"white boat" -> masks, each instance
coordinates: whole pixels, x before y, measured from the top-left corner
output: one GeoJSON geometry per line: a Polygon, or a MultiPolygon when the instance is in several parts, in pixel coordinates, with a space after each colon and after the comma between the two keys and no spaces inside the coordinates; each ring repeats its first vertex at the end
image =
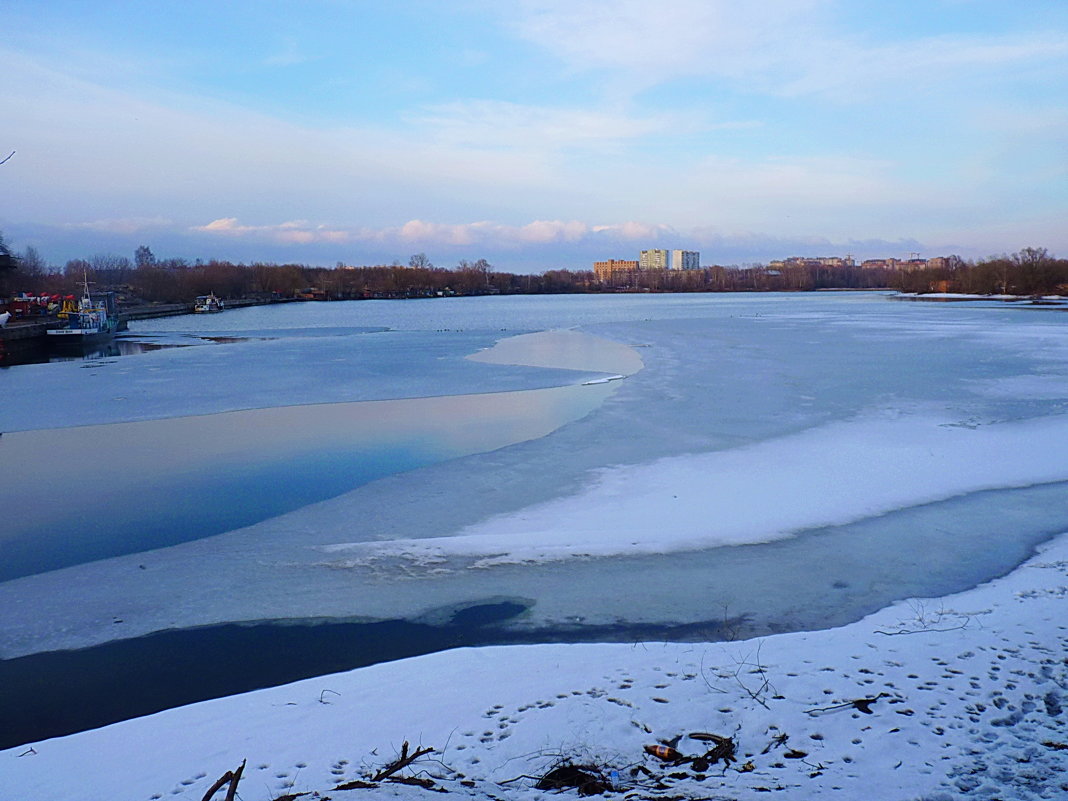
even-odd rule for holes
{"type": "Polygon", "coordinates": [[[212,313],[222,311],[224,307],[223,302],[212,293],[207,295],[198,296],[195,301],[194,308],[194,312],[199,313],[212,313]]]}

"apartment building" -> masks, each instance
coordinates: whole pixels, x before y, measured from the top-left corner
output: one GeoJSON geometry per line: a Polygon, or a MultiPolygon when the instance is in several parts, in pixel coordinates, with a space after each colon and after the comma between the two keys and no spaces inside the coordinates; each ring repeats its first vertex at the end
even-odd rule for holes
{"type": "Polygon", "coordinates": [[[672,250],[671,259],[671,270],[693,270],[700,269],[700,253],[696,251],[677,250],[672,250]]]}
{"type": "Polygon", "coordinates": [[[594,272],[597,280],[603,283],[609,283],[618,278],[629,273],[638,271],[640,262],[632,260],[625,260],[609,259],[611,260],[599,261],[593,263],[594,272]]]}
{"type": "Polygon", "coordinates": [[[791,257],[781,260],[777,260],[770,262],[769,266],[774,268],[799,267],[815,268],[828,267],[851,267],[855,266],[855,262],[852,256],[840,257],[834,256],[832,257],[791,257]]]}
{"type": "Polygon", "coordinates": [[[640,251],[639,266],[641,270],[667,270],[669,266],[669,251],[665,249],[651,249],[640,251]]]}

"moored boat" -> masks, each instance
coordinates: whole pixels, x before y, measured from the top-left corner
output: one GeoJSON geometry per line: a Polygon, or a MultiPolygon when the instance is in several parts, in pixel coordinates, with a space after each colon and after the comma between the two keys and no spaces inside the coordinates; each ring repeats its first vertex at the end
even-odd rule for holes
{"type": "Polygon", "coordinates": [[[53,342],[65,344],[93,344],[107,341],[113,337],[119,327],[119,320],[114,293],[106,293],[95,299],[90,294],[86,279],[82,297],[76,307],[65,308],[61,314],[61,319],[65,318],[63,326],[46,331],[47,335],[53,342]]]}
{"type": "Polygon", "coordinates": [[[211,294],[199,296],[196,299],[194,306],[194,312],[199,313],[211,313],[223,311],[223,302],[211,292],[211,294]]]}

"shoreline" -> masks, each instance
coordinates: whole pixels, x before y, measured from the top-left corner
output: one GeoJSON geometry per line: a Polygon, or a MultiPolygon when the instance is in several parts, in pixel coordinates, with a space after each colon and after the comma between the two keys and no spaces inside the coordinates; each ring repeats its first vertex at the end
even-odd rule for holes
{"type": "Polygon", "coordinates": [[[1037,297],[1029,295],[971,295],[960,293],[918,293],[896,292],[888,297],[893,300],[924,302],[994,302],[1019,306],[1063,309],[1068,308],[1068,297],[1062,296],[1045,296],[1037,297]]]}
{"type": "MultiPolygon", "coordinates": [[[[1055,649],[1068,549],[1060,534],[1017,568],[956,595],[898,584],[903,600],[846,627],[720,643],[489,647],[445,652],[278,688],[264,705],[256,694],[216,701],[29,747],[12,756],[23,761],[48,753],[43,769],[73,782],[78,762],[107,742],[179,744],[152,757],[133,793],[199,798],[206,783],[247,756],[258,785],[241,790],[250,801],[307,791],[344,798],[337,770],[349,781],[405,739],[443,749],[442,761],[468,778],[433,772],[435,784],[474,796],[535,797],[518,774],[540,775],[547,767],[530,755],[572,755],[616,771],[633,796],[651,789],[627,770],[640,763],[687,797],[754,797],[764,789],[871,797],[869,783],[894,800],[936,790],[1006,795],[1020,774],[1050,798],[1052,763],[1039,750],[1067,699],[1049,693],[1068,684],[1032,643],[1055,649]],[[697,776],[681,765],[677,779],[641,755],[643,746],[683,735],[692,730],[734,737],[745,762],[697,776]],[[173,729],[208,733],[184,741],[173,729]],[[792,757],[773,741],[788,734],[792,757]],[[992,755],[984,768],[971,748],[992,755]],[[869,712],[851,705],[857,699],[872,701],[869,712]]],[[[608,531],[615,526],[586,501],[614,510],[647,490],[669,507],[685,483],[681,507],[711,499],[713,511],[695,515],[708,532],[727,535],[726,522],[766,521],[766,507],[809,505],[833,517],[870,501],[872,485],[899,487],[904,476],[932,492],[981,479],[987,487],[1017,473],[1057,465],[1047,443],[1059,439],[1064,391],[1061,327],[1050,316],[1037,320],[978,312],[951,315],[886,308],[871,327],[867,302],[849,316],[824,303],[810,314],[753,315],[603,327],[600,331],[651,347],[649,365],[599,414],[539,442],[456,465],[388,479],[344,504],[324,505],[214,544],[212,559],[236,567],[221,574],[176,562],[127,560],[127,572],[158,583],[160,604],[187,611],[208,598],[307,599],[309,589],[338,601],[352,600],[362,575],[293,558],[293,547],[461,533],[497,518],[521,532],[528,523],[577,531],[568,504],[608,531]],[[892,340],[926,334],[946,346],[924,350],[944,356],[903,382],[864,365],[916,362],[892,340]],[[991,362],[983,384],[947,368],[978,349],[991,362]],[[842,368],[831,378],[819,370],[794,371],[799,355],[815,351],[842,368]],[[796,408],[800,399],[818,410],[764,429],[755,424],[796,408]],[[701,475],[739,508],[727,508],[688,480],[701,475]],[[753,355],[765,357],[775,369],[748,383],[753,355]],[[750,476],[744,495],[726,478],[750,476]],[[810,476],[830,483],[811,498],[810,476]],[[1044,359],[1016,362],[1017,355],[1040,350],[1044,359]],[[564,478],[538,482],[540,474],[564,469],[564,478]],[[830,407],[853,384],[866,389],[830,407]],[[996,459],[967,457],[990,446],[996,459]],[[828,472],[827,459],[835,453],[843,462],[828,472]],[[672,468],[662,476],[638,464],[672,468]],[[973,346],[969,332],[990,336],[973,346]],[[616,447],[633,436],[638,447],[616,447]]],[[[650,609],[672,621],[676,607],[645,602],[646,583],[719,612],[718,596],[680,571],[654,574],[640,558],[612,581],[590,569],[582,547],[574,564],[532,574],[537,596],[516,585],[514,564],[470,573],[503,577],[513,595],[558,600],[557,586],[584,585],[603,599],[600,611],[650,609]]],[[[826,546],[855,559],[842,576],[816,547],[805,561],[756,555],[771,566],[761,583],[727,572],[789,607],[813,607],[779,579],[785,572],[834,604],[843,590],[886,581],[864,566],[902,557],[919,573],[935,563],[921,529],[918,546],[897,540],[826,546]]],[[[1063,503],[1013,489],[979,506],[931,509],[930,526],[960,528],[965,549],[942,542],[952,564],[975,568],[968,546],[988,552],[1004,532],[1064,532],[1063,503]],[[1002,522],[987,526],[993,508],[1002,522]]],[[[429,589],[425,578],[457,565],[430,557],[368,564],[382,605],[394,611],[420,597],[456,618],[477,597],[482,606],[520,602],[465,578],[462,596],[429,589]]],[[[39,618],[79,628],[48,592],[20,598],[39,618]]],[[[101,630],[132,621],[118,605],[97,610],[101,630]]],[[[912,528],[908,509],[884,520],[887,531],[912,528]]],[[[666,514],[652,514],[653,523],[674,535],[679,527],[666,514]]],[[[334,355],[322,339],[312,344],[319,362],[334,355]]],[[[87,584],[118,587],[102,572],[87,584]]],[[[875,498],[877,507],[902,503],[895,495],[875,498]]],[[[499,554],[478,548],[475,557],[499,561],[499,554]]],[[[82,597],[73,580],[60,594],[82,597]]]]}
{"type": "MultiPolygon", "coordinates": [[[[642,789],[647,778],[627,769],[638,763],[684,798],[718,793],[749,801],[778,786],[800,799],[836,792],[886,801],[941,792],[979,797],[1050,798],[1063,788],[1068,762],[1061,719],[1068,696],[1068,672],[1056,655],[1068,646],[1068,628],[1060,615],[1068,585],[1068,534],[1059,535],[1009,574],[959,594],[898,602],[843,628],[712,644],[536,645],[463,648],[350,671],[171,710],[82,733],[0,751],[0,791],[14,799],[79,798],[85,801],[164,795],[198,799],[214,778],[247,758],[254,780],[241,787],[247,801],[266,801],[286,792],[334,793],[343,781],[367,780],[378,765],[388,762],[403,739],[436,748],[439,761],[418,766],[436,786],[474,798],[539,798],[532,781],[510,783],[518,774],[540,775],[562,757],[616,771],[619,790],[642,789]],[[703,773],[685,765],[672,769],[643,754],[643,746],[694,731],[715,731],[736,743],[738,762],[703,773]],[[130,760],[132,748],[152,758],[130,760]],[[109,766],[127,764],[120,776],[109,766]]],[[[392,798],[424,798],[424,788],[393,786],[392,798]]],[[[699,745],[685,739],[677,747],[691,754],[699,745]]]]}

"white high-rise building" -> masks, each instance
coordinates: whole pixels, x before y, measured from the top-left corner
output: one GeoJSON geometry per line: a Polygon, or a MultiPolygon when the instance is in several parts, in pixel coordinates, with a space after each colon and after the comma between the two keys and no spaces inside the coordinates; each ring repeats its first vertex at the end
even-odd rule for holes
{"type": "Polygon", "coordinates": [[[672,250],[671,270],[691,270],[700,269],[700,254],[696,251],[677,250],[672,250]]]}
{"type": "Polygon", "coordinates": [[[641,250],[639,264],[641,270],[666,270],[669,266],[669,251],[664,249],[641,250]]]}

